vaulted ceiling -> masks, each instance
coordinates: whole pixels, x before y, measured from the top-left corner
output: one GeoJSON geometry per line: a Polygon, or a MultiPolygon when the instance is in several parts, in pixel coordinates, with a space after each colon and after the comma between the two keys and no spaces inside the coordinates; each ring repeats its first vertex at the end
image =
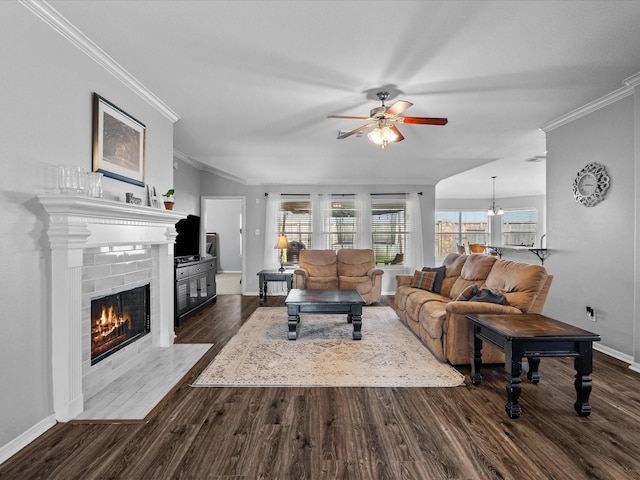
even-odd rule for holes
{"type": "Polygon", "coordinates": [[[190,161],[248,184],[437,184],[438,197],[490,196],[492,175],[497,175],[500,196],[544,194],[545,162],[524,162],[545,155],[545,137],[538,127],[621,87],[624,79],[640,72],[640,1],[394,1],[173,1],[53,0],[48,3],[181,117],[174,128],[174,148],[190,161]],[[449,118],[447,126],[399,125],[405,140],[381,150],[363,136],[337,140],[338,131],[352,130],[362,124],[355,120],[327,119],[327,114],[367,116],[370,109],[380,105],[375,93],[380,90],[390,91],[389,105],[399,98],[414,103],[406,115],[449,118]]]}

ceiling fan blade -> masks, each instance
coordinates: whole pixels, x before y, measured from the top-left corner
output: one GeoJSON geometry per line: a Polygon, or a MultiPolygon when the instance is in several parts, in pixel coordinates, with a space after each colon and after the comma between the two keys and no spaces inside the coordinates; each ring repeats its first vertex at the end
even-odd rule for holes
{"type": "Polygon", "coordinates": [[[337,139],[343,139],[358,133],[369,128],[374,125],[373,123],[369,123],[364,125],[363,125],[351,131],[342,133],[338,135],[337,139]]]}
{"type": "Polygon", "coordinates": [[[390,125],[389,128],[391,130],[399,137],[394,141],[396,143],[401,141],[404,140],[404,137],[399,130],[395,125],[390,125]]]}
{"type": "Polygon", "coordinates": [[[388,115],[395,116],[400,114],[406,110],[413,105],[412,103],[407,101],[400,100],[397,101],[391,106],[386,110],[385,114],[388,115]]]}
{"type": "Polygon", "coordinates": [[[349,119],[366,120],[370,118],[371,117],[355,116],[346,116],[334,115],[330,115],[326,118],[332,118],[349,119]]]}
{"type": "Polygon", "coordinates": [[[412,124],[439,125],[441,126],[448,124],[448,118],[428,117],[399,117],[395,120],[399,123],[412,124]]]}

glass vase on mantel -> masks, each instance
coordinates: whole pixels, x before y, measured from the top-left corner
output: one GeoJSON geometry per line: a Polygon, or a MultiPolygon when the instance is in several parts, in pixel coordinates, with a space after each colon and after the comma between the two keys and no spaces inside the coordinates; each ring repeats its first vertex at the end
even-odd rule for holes
{"type": "Polygon", "coordinates": [[[99,172],[89,172],[86,174],[87,178],[87,189],[86,194],[91,197],[98,198],[102,198],[103,196],[102,180],[103,174],[99,172]]]}

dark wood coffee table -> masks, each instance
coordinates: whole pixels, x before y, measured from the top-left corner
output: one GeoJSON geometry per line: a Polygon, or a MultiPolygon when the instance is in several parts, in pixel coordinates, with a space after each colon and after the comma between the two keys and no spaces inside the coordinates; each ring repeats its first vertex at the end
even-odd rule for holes
{"type": "Polygon", "coordinates": [[[318,290],[292,289],[285,300],[288,314],[288,340],[296,340],[297,332],[300,321],[300,314],[347,314],[347,322],[353,324],[353,340],[360,340],[362,336],[361,330],[362,320],[362,306],[366,303],[357,290],[318,290]]]}
{"type": "Polygon", "coordinates": [[[518,403],[521,389],[521,364],[523,356],[527,358],[530,366],[527,378],[533,383],[538,383],[540,379],[538,369],[541,357],[574,357],[574,367],[576,371],[574,384],[577,396],[574,408],[580,416],[587,416],[592,412],[588,400],[592,387],[591,375],[592,371],[592,342],[601,340],[599,335],[541,315],[531,314],[503,315],[469,314],[465,317],[472,322],[469,339],[471,348],[471,382],[475,385],[480,385],[482,378],[480,372],[481,364],[481,351],[483,340],[505,352],[505,361],[507,401],[505,408],[510,418],[518,418],[522,412],[518,403]]]}

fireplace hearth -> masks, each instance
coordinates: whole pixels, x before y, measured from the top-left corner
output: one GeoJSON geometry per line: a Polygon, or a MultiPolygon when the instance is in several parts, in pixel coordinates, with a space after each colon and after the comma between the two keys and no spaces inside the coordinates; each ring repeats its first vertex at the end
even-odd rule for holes
{"type": "Polygon", "coordinates": [[[91,366],[95,364],[131,343],[139,339],[150,332],[150,284],[90,300],[91,301],[91,366]]]}

